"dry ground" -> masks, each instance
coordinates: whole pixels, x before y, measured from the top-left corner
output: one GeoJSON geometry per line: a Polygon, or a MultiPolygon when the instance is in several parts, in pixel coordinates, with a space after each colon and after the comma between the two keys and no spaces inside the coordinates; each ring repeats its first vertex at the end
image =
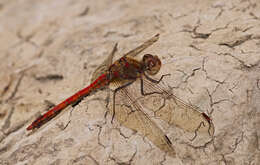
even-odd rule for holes
{"type": "MultiPolygon", "coordinates": [[[[253,165],[260,164],[260,32],[260,1],[254,0],[219,0],[215,1],[205,0],[189,1],[167,0],[163,1],[151,0],[142,1],[132,0],[125,1],[69,0],[0,0],[0,7],[0,164],[178,164],[200,164],[253,165]],[[172,158],[157,148],[140,134],[121,126],[104,121],[105,110],[101,103],[105,90],[87,98],[75,107],[71,116],[66,112],[42,128],[32,133],[26,132],[26,127],[38,115],[47,109],[51,103],[58,103],[78,90],[86,86],[90,81],[91,75],[95,69],[111,51],[115,43],[118,42],[120,55],[132,49],[157,33],[161,34],[159,41],[145,52],[157,54],[166,64],[162,67],[160,74],[170,73],[171,77],[167,82],[175,91],[178,96],[201,108],[204,112],[210,115],[215,125],[215,133],[212,141],[198,147],[174,143],[177,154],[177,158],[172,158]],[[60,129],[71,119],[71,124],[64,130],[60,129]]],[[[178,140],[183,137],[174,137],[174,132],[167,132],[170,138],[178,140]]]]}

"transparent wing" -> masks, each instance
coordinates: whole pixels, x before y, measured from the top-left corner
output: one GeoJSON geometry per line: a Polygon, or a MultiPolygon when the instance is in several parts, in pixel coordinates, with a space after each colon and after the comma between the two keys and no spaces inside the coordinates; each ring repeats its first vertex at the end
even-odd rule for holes
{"type": "MultiPolygon", "coordinates": [[[[129,94],[128,88],[124,88],[117,93],[115,98],[116,102],[115,101],[116,106],[115,111],[115,119],[124,126],[139,132],[145,136],[159,148],[164,151],[168,153],[172,156],[175,157],[176,154],[174,149],[173,149],[170,141],[166,135],[163,132],[141,109],[141,105],[135,101],[130,93],[129,94]]],[[[93,81],[98,78],[98,76],[106,72],[109,67],[112,63],[114,55],[117,50],[117,43],[109,56],[105,60],[94,72],[92,76],[91,81],[93,81]]],[[[130,56],[134,57],[148,47],[158,40],[160,34],[158,34],[153,37],[138,47],[131,51],[125,54],[124,56],[130,56]]],[[[112,83],[110,83],[110,89],[115,89],[123,85],[126,81],[120,80],[122,81],[115,81],[112,83]]],[[[108,112],[112,113],[113,102],[111,97],[108,106],[110,111],[108,112]]]]}
{"type": "Polygon", "coordinates": [[[166,122],[170,125],[176,126],[186,131],[190,132],[194,134],[192,140],[196,138],[203,139],[211,139],[214,134],[214,125],[211,119],[204,113],[200,111],[198,107],[193,106],[185,102],[173,94],[169,87],[162,81],[158,84],[152,82],[144,78],[143,77],[144,87],[144,93],[154,93],[147,96],[140,98],[140,100],[144,106],[148,109],[153,111],[155,116],[166,122]]]}
{"type": "MultiPolygon", "coordinates": [[[[165,152],[169,154],[171,156],[175,157],[175,150],[174,150],[170,141],[166,135],[149,117],[143,110],[143,109],[137,98],[132,91],[132,85],[129,86],[121,89],[116,93],[115,102],[115,119],[124,126],[140,133],[146,137],[155,145],[160,149],[165,152]]],[[[117,87],[122,86],[122,81],[116,81],[111,84],[113,87],[113,89],[116,85],[117,87]]],[[[110,99],[109,107],[110,113],[112,113],[113,101],[110,99]]]]}
{"type": "Polygon", "coordinates": [[[109,67],[112,63],[113,62],[113,58],[117,50],[117,46],[118,44],[116,43],[112,51],[109,55],[98,68],[94,71],[92,75],[91,82],[95,81],[98,77],[107,71],[109,67]]]}
{"type": "Polygon", "coordinates": [[[124,56],[129,56],[133,57],[137,55],[143,51],[157,41],[158,41],[159,37],[159,34],[156,34],[155,36],[150,39],[146,41],[141,45],[125,54],[124,56]]]}

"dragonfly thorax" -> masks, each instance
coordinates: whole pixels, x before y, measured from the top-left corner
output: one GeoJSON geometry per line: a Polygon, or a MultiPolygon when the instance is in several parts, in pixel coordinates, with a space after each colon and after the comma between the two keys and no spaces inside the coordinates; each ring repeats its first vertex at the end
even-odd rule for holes
{"type": "Polygon", "coordinates": [[[142,63],[143,61],[144,71],[146,72],[150,75],[154,75],[158,73],[161,67],[161,62],[159,58],[157,57],[159,56],[155,56],[150,54],[146,54],[143,56],[142,63]]]}

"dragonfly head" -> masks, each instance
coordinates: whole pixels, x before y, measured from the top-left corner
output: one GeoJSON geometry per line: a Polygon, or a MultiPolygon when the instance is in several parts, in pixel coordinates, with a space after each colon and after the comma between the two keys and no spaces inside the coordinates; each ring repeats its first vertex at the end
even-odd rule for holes
{"type": "Polygon", "coordinates": [[[159,58],[157,57],[159,56],[155,56],[150,54],[146,54],[143,56],[143,60],[142,60],[144,67],[144,71],[145,71],[150,75],[154,75],[158,73],[161,67],[161,62],[159,58]]]}

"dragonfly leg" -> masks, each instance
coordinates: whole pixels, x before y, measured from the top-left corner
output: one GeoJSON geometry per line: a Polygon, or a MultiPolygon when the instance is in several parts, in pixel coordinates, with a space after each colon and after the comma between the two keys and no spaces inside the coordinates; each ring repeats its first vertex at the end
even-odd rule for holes
{"type": "Polygon", "coordinates": [[[113,107],[112,111],[113,110],[112,114],[112,118],[111,123],[113,123],[113,120],[115,116],[115,100],[116,92],[117,92],[122,89],[130,85],[134,82],[136,81],[132,81],[130,82],[129,82],[115,89],[113,93],[113,105],[112,109],[113,107]]]}
{"type": "Polygon", "coordinates": [[[105,113],[104,118],[107,119],[107,116],[109,112],[109,107],[110,95],[110,91],[108,87],[106,93],[107,95],[105,99],[105,103],[107,103],[105,105],[106,109],[107,109],[105,113]]]}
{"type": "Polygon", "coordinates": [[[70,105],[73,107],[73,108],[79,104],[83,99],[85,97],[83,97],[81,98],[75,102],[70,105]]]}
{"type": "MultiPolygon", "coordinates": [[[[140,78],[141,82],[141,93],[144,97],[145,96],[153,94],[157,94],[155,93],[159,94],[163,94],[160,92],[158,92],[154,91],[156,92],[151,92],[145,93],[144,90],[144,83],[142,78],[140,78]]],[[[157,84],[161,82],[164,76],[168,76],[171,74],[167,74],[160,76],[162,77],[158,80],[153,79],[149,77],[149,76],[144,73],[145,77],[150,81],[153,83],[157,84]]]]}
{"type": "Polygon", "coordinates": [[[64,127],[64,128],[61,129],[64,130],[65,130],[71,122],[71,118],[73,109],[71,109],[69,117],[69,120],[64,127]]]}
{"type": "Polygon", "coordinates": [[[161,76],[159,80],[156,80],[151,78],[147,75],[146,74],[144,71],[144,76],[150,81],[157,84],[161,82],[164,76],[170,76],[170,74],[165,74],[161,76]]]}

